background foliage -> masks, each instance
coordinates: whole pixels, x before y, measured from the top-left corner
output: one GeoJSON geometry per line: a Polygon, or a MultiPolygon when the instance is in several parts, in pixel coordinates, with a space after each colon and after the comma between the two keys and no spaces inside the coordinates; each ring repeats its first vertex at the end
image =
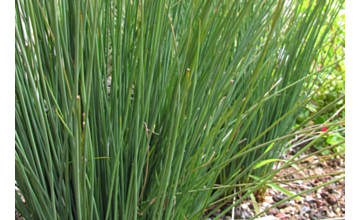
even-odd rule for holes
{"type": "MultiPolygon", "coordinates": [[[[315,63],[314,61],[314,67],[318,69],[331,63],[336,63],[334,66],[323,71],[321,75],[319,76],[315,86],[317,88],[331,79],[335,79],[332,83],[325,86],[318,92],[306,106],[304,110],[300,114],[297,119],[297,125],[301,123],[310,116],[315,114],[319,110],[340,97],[342,97],[336,104],[323,113],[307,123],[305,126],[310,126],[322,124],[327,121],[337,122],[345,118],[345,48],[345,18],[344,7],[343,5],[340,11],[330,29],[327,42],[324,45],[319,57],[315,63]],[[335,77],[339,74],[341,74],[339,77],[335,77]]],[[[336,127],[336,131],[331,133],[315,145],[315,148],[320,149],[342,141],[345,139],[345,123],[336,127]]],[[[345,149],[345,144],[342,144],[338,147],[333,149],[333,152],[338,152],[345,149]]],[[[322,151],[322,154],[329,154],[330,150],[322,151]]]]}

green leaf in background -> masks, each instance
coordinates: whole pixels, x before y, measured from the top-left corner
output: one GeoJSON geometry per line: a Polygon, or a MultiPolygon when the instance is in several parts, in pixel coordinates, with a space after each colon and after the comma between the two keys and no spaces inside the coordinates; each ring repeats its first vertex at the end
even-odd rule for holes
{"type": "Polygon", "coordinates": [[[326,139],[326,143],[330,144],[328,145],[333,145],[338,143],[344,140],[345,140],[345,138],[341,136],[339,132],[334,133],[330,134],[329,134],[327,138],[326,139]]]}
{"type": "Polygon", "coordinates": [[[316,112],[319,107],[316,105],[309,103],[306,107],[312,112],[316,112]]]}
{"type": "MultiPolygon", "coordinates": [[[[328,146],[326,142],[326,139],[323,138],[323,139],[314,145],[314,148],[318,150],[322,150],[324,148],[328,146]]],[[[322,153],[320,154],[325,155],[327,155],[331,152],[328,150],[324,150],[320,152],[322,153]]]]}
{"type": "Polygon", "coordinates": [[[314,123],[317,124],[323,124],[326,120],[323,118],[325,117],[320,115],[314,119],[314,123]]]}
{"type": "Polygon", "coordinates": [[[345,143],[344,143],[342,144],[341,144],[338,146],[334,148],[333,149],[334,153],[337,153],[345,150],[345,143]]]}
{"type": "Polygon", "coordinates": [[[330,150],[326,149],[328,150],[324,150],[320,153],[323,155],[327,155],[330,154],[330,150]]]}
{"type": "Polygon", "coordinates": [[[296,121],[299,125],[300,124],[306,120],[307,118],[306,114],[304,113],[306,112],[301,112],[299,116],[298,116],[296,121]]]}
{"type": "Polygon", "coordinates": [[[341,100],[337,102],[337,105],[343,105],[344,101],[345,100],[341,100]]]}
{"type": "Polygon", "coordinates": [[[327,97],[328,101],[334,101],[337,97],[337,92],[336,91],[332,91],[328,93],[327,97]]]}

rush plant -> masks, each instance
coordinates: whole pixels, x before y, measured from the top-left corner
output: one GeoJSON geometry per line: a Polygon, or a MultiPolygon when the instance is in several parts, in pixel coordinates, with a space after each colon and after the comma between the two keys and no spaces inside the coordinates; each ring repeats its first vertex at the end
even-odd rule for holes
{"type": "MultiPolygon", "coordinates": [[[[247,1],[231,0],[145,0],[16,0],[15,55],[16,107],[15,153],[16,181],[26,201],[25,206],[16,192],[16,209],[27,219],[200,219],[205,209],[220,202],[232,200],[234,196],[241,195],[231,208],[247,196],[265,186],[278,171],[271,171],[271,163],[259,164],[280,154],[286,141],[295,136],[313,130],[291,130],[300,111],[313,95],[311,79],[325,68],[316,72],[312,65],[327,37],[326,33],[344,1],[324,0],[307,2],[291,0],[251,0],[247,1]],[[239,182],[248,184],[239,191],[229,194],[239,182]],[[262,177],[255,180],[252,176],[262,177]]],[[[288,161],[284,166],[292,165],[293,161],[288,161]]]]}

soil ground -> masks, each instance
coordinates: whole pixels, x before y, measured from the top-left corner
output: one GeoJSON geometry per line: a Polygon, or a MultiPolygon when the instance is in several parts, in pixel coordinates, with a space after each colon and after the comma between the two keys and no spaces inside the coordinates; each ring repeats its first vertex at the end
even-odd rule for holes
{"type": "MultiPolygon", "coordinates": [[[[301,201],[294,199],[288,201],[276,207],[271,209],[259,217],[259,219],[266,220],[285,220],[330,219],[334,218],[339,219],[345,219],[345,178],[329,185],[311,191],[300,196],[301,201]]],[[[274,178],[275,181],[283,181],[275,184],[295,194],[308,190],[327,182],[345,176],[345,155],[341,156],[321,155],[317,155],[309,157],[297,165],[299,169],[306,167],[302,172],[297,172],[295,168],[291,167],[281,170],[274,178]],[[322,176],[316,178],[313,176],[322,176]]],[[[274,204],[288,197],[287,195],[269,186],[262,198],[257,200],[255,204],[250,197],[246,198],[241,205],[234,208],[234,219],[252,219],[257,213],[256,208],[260,213],[274,204]]],[[[213,219],[232,204],[227,204],[210,216],[207,220],[213,219]]],[[[301,147],[291,150],[285,155],[280,156],[284,159],[290,159],[301,147]]],[[[315,149],[310,148],[303,154],[294,160],[298,160],[305,157],[315,151],[315,149]]],[[[219,218],[221,219],[232,219],[232,210],[219,218]]],[[[214,210],[210,209],[204,215],[214,210]]]]}

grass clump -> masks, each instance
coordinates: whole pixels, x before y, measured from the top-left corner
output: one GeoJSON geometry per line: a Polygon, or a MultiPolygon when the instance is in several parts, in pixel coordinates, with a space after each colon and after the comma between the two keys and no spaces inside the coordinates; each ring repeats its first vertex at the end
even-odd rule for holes
{"type": "Polygon", "coordinates": [[[15,44],[16,104],[16,149],[15,154],[16,180],[27,204],[23,204],[16,193],[16,209],[27,219],[199,219],[207,207],[216,203],[221,195],[226,202],[238,194],[245,194],[235,205],[245,197],[264,186],[274,173],[270,173],[270,165],[253,170],[254,165],[280,154],[286,140],[302,132],[290,131],[298,114],[312,96],[311,74],[316,75],[312,66],[326,37],[326,31],[319,32],[325,25],[329,30],[331,22],[344,1],[321,1],[305,3],[301,1],[194,1],[94,0],[72,1],[40,0],[18,0],[15,5],[16,13],[15,44]],[[228,194],[238,181],[250,183],[242,191],[228,194]],[[250,178],[250,174],[262,177],[258,182],[250,178]],[[215,189],[214,184],[222,184],[215,189]]]}

